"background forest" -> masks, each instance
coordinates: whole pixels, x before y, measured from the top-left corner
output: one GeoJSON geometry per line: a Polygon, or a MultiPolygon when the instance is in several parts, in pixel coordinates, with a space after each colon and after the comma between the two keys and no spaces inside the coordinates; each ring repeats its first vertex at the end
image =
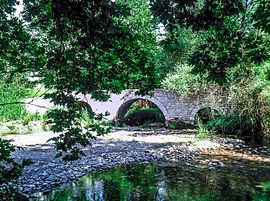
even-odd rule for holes
{"type": "MultiPolygon", "coordinates": [[[[2,78],[0,85],[0,121],[17,120],[28,114],[22,104],[15,104],[37,93],[32,89],[40,83],[47,90],[43,97],[50,98],[60,108],[48,112],[48,122],[52,124],[52,131],[63,133],[58,137],[53,139],[61,157],[68,160],[76,159],[82,155],[81,146],[90,145],[90,139],[108,132],[110,127],[101,114],[90,114],[87,130],[80,127],[84,112],[77,103],[76,94],[91,94],[96,100],[108,100],[110,92],[119,93],[125,89],[135,88],[140,89],[139,93],[144,94],[156,88],[162,88],[175,91],[188,96],[202,93],[221,94],[229,98],[235,106],[227,115],[214,117],[204,128],[217,133],[240,135],[269,136],[270,118],[270,0],[129,0],[95,0],[65,1],[43,0],[24,0],[20,2],[13,0],[0,0],[0,74],[2,78]],[[23,11],[18,15],[14,15],[18,4],[23,4],[23,11]]],[[[7,141],[1,140],[1,164],[0,180],[11,177],[11,172],[5,173],[6,163],[16,164],[10,156],[10,151],[15,150],[7,141]]]]}

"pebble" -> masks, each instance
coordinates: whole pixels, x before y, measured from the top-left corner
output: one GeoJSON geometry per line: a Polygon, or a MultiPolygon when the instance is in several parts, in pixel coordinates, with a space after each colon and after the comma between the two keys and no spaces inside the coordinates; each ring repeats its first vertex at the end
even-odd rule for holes
{"type": "Polygon", "coordinates": [[[89,155],[79,160],[74,163],[65,163],[60,160],[53,163],[51,162],[47,164],[38,163],[38,162],[26,167],[22,176],[16,183],[12,183],[13,188],[17,189],[21,195],[33,196],[32,195],[40,191],[47,192],[51,191],[55,186],[70,182],[88,173],[98,171],[116,166],[123,165],[138,163],[147,163],[155,161],[168,161],[172,162],[179,161],[189,161],[195,153],[195,151],[190,152],[186,147],[180,146],[174,146],[170,149],[149,149],[146,151],[135,150],[127,152],[123,152],[119,151],[115,152],[96,154],[96,158],[89,155]]]}
{"type": "MultiPolygon", "coordinates": [[[[86,151],[86,156],[79,160],[66,163],[53,157],[55,153],[52,147],[49,149],[43,150],[42,158],[39,158],[41,150],[37,149],[33,150],[29,149],[27,150],[17,151],[13,157],[22,159],[36,154],[34,163],[24,169],[23,175],[20,178],[16,183],[11,183],[10,185],[23,195],[27,197],[32,196],[40,191],[45,192],[51,191],[55,186],[59,186],[73,181],[88,173],[100,171],[111,168],[116,166],[132,164],[143,164],[151,162],[163,162],[174,165],[179,162],[191,167],[193,158],[199,155],[199,149],[217,149],[221,147],[227,147],[231,149],[239,149],[245,146],[242,140],[228,139],[219,139],[219,141],[199,141],[186,145],[177,144],[164,147],[155,147],[154,144],[137,141],[123,141],[100,143],[102,142],[97,142],[98,146],[94,146],[86,151]],[[114,146],[109,146],[107,145],[113,143],[114,146]]],[[[213,170],[225,167],[225,163],[208,160],[205,161],[209,170],[213,170]]],[[[270,152],[267,148],[263,148],[263,150],[255,149],[248,150],[250,152],[258,153],[269,156],[270,152]]],[[[167,135],[168,131],[163,134],[167,135]]],[[[152,134],[156,136],[156,132],[152,134]]],[[[0,186],[0,189],[5,187],[0,186]]]]}

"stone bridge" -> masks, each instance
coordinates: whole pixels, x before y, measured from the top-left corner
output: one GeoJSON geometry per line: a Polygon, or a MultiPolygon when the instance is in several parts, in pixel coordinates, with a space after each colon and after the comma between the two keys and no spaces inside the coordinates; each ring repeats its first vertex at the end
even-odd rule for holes
{"type": "MultiPolygon", "coordinates": [[[[134,90],[130,90],[124,91],[120,94],[111,94],[111,98],[106,102],[102,102],[93,100],[90,95],[82,96],[81,95],[80,99],[86,102],[91,108],[93,112],[102,113],[109,112],[109,116],[107,117],[109,120],[113,120],[117,122],[122,122],[125,115],[129,108],[135,101],[142,100],[146,100],[151,102],[155,104],[162,112],[165,118],[165,122],[178,120],[190,124],[194,124],[196,114],[201,110],[206,108],[210,108],[217,111],[221,114],[227,113],[228,104],[225,98],[221,96],[215,96],[207,94],[198,95],[194,96],[182,96],[182,95],[172,91],[158,89],[148,95],[142,96],[136,95],[134,90]]],[[[53,106],[49,102],[44,99],[42,104],[38,99],[35,103],[36,106],[41,104],[51,107],[53,106]]],[[[41,112],[40,109],[34,106],[28,106],[28,110],[35,112],[41,112]]]]}

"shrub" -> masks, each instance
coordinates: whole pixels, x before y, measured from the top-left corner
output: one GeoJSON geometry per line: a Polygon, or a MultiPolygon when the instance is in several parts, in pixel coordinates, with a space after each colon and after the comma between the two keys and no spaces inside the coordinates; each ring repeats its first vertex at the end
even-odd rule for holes
{"type": "Polygon", "coordinates": [[[25,115],[21,117],[22,122],[24,125],[28,125],[30,123],[28,122],[41,120],[43,119],[43,115],[42,117],[39,113],[30,114],[32,113],[25,113],[25,115]]]}
{"type": "Polygon", "coordinates": [[[140,101],[133,103],[127,112],[125,116],[124,122],[128,125],[141,125],[147,123],[156,123],[154,122],[160,123],[164,123],[165,120],[163,115],[159,108],[152,103],[147,101],[140,100],[140,101]]]}
{"type": "Polygon", "coordinates": [[[239,135],[237,136],[244,135],[249,135],[255,132],[252,130],[256,129],[254,123],[253,123],[251,118],[246,117],[242,117],[242,116],[238,114],[233,114],[235,115],[227,116],[220,116],[216,117],[208,122],[207,124],[207,128],[210,130],[213,130],[218,133],[226,135],[239,135]]]}
{"type": "Polygon", "coordinates": [[[232,83],[229,89],[228,96],[232,103],[237,106],[235,111],[233,115],[228,115],[234,119],[236,126],[234,126],[237,131],[237,133],[242,135],[246,133],[250,135],[259,136],[264,136],[269,137],[270,131],[270,67],[270,62],[268,61],[261,65],[253,65],[249,73],[246,77],[233,82],[241,71],[241,68],[237,69],[234,69],[234,71],[228,72],[232,83]]]}
{"type": "Polygon", "coordinates": [[[147,123],[163,123],[165,120],[163,115],[159,108],[141,108],[140,110],[132,112],[125,116],[125,123],[129,125],[141,125],[147,123]]]}
{"type": "Polygon", "coordinates": [[[230,135],[243,136],[252,136],[258,140],[263,137],[270,137],[270,66],[270,62],[266,62],[263,64],[250,67],[249,71],[243,70],[243,66],[239,65],[239,66],[228,71],[228,85],[223,87],[223,95],[227,95],[228,105],[229,107],[226,115],[220,116],[215,116],[206,123],[206,127],[209,131],[213,130],[218,133],[230,135]]]}
{"type": "Polygon", "coordinates": [[[212,130],[208,129],[205,125],[200,122],[199,122],[197,126],[196,137],[197,138],[201,140],[204,139],[209,139],[213,140],[215,136],[215,132],[212,130]]]}
{"type": "Polygon", "coordinates": [[[197,92],[201,90],[202,88],[206,88],[208,85],[205,77],[200,75],[196,75],[192,73],[193,66],[187,64],[183,64],[181,63],[176,66],[174,71],[173,72],[168,74],[162,82],[162,87],[166,89],[175,91],[182,94],[185,94],[189,92],[197,92]]]}
{"type": "Polygon", "coordinates": [[[194,125],[189,124],[182,121],[178,119],[175,119],[167,121],[167,123],[166,123],[168,127],[168,128],[173,129],[193,129],[194,127],[194,125]]]}
{"type": "Polygon", "coordinates": [[[128,110],[126,114],[125,113],[125,117],[127,117],[131,115],[135,112],[139,111],[144,107],[142,105],[137,102],[135,102],[132,104],[131,105],[128,110]]]}

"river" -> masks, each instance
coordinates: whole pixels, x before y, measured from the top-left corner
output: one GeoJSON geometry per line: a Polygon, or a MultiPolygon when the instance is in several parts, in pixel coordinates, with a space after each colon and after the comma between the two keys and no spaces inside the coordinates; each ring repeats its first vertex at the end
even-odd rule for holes
{"type": "Polygon", "coordinates": [[[191,167],[175,167],[157,164],[148,164],[146,165],[133,165],[118,167],[98,173],[93,173],[83,177],[77,181],[61,187],[58,187],[48,194],[38,193],[30,200],[49,201],[53,200],[64,201],[70,200],[91,201],[170,201],[259,201],[270,201],[270,173],[258,176],[254,175],[249,175],[238,173],[229,173],[226,171],[213,170],[191,167]]]}

